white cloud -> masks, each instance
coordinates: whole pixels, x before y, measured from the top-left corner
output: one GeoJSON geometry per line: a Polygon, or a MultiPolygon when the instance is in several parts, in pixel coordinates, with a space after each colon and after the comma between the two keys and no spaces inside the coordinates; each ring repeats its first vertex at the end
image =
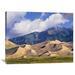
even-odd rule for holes
{"type": "Polygon", "coordinates": [[[14,28],[13,27],[12,32],[15,32],[13,33],[19,35],[28,34],[34,32],[40,32],[45,30],[53,26],[60,25],[58,24],[63,24],[69,21],[69,20],[66,19],[62,16],[64,15],[58,14],[52,14],[52,15],[47,18],[47,19],[43,21],[40,19],[36,19],[33,21],[27,20],[23,20],[19,23],[15,23],[14,28]]]}
{"type": "Polygon", "coordinates": [[[66,19],[62,16],[64,15],[58,14],[54,14],[50,16],[48,17],[50,18],[46,19],[46,23],[48,24],[55,25],[59,24],[63,24],[69,21],[69,20],[66,19]]]}
{"type": "Polygon", "coordinates": [[[7,25],[11,25],[9,23],[16,21],[14,20],[19,20],[20,18],[23,19],[26,13],[24,12],[7,12],[7,25]]]}
{"type": "Polygon", "coordinates": [[[25,20],[27,21],[22,21],[19,23],[17,23],[15,24],[13,30],[12,28],[13,32],[13,33],[17,34],[28,33],[26,32],[30,29],[30,25],[31,21],[29,20],[25,20]]]}
{"type": "Polygon", "coordinates": [[[29,20],[24,20],[19,23],[17,23],[15,24],[13,30],[12,28],[12,32],[15,34],[18,34],[23,35],[24,34],[28,34],[32,32],[36,32],[34,31],[38,32],[43,31],[44,28],[42,27],[44,27],[43,22],[39,19],[33,21],[29,20]]]}

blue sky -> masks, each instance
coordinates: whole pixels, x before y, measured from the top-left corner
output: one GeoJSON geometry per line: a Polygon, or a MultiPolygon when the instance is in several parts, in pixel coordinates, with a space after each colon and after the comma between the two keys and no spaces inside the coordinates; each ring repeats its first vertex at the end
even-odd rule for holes
{"type": "Polygon", "coordinates": [[[57,26],[69,28],[72,28],[73,26],[73,14],[71,13],[56,13],[42,12],[6,12],[7,23],[6,24],[6,38],[11,38],[19,36],[28,34],[34,32],[41,32],[49,28],[57,26]]]}
{"type": "Polygon", "coordinates": [[[49,13],[45,12],[41,13],[43,12],[27,12],[27,14],[25,16],[26,19],[29,19],[33,21],[34,20],[39,18],[43,20],[45,20],[47,18],[52,14],[54,13],[49,13]],[[42,14],[43,14],[43,15],[42,16],[42,14]]]}

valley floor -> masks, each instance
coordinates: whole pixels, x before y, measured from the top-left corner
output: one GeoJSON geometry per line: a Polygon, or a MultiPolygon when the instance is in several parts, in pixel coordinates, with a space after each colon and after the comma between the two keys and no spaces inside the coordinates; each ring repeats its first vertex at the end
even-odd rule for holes
{"type": "Polygon", "coordinates": [[[5,62],[8,64],[19,64],[32,63],[72,63],[73,61],[73,56],[69,56],[61,57],[52,57],[48,56],[44,57],[40,57],[34,56],[36,57],[31,57],[18,59],[5,59],[5,62]]]}

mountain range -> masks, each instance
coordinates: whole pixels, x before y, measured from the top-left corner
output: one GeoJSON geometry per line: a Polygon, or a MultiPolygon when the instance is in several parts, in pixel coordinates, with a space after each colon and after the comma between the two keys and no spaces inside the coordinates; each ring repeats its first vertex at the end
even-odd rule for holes
{"type": "Polygon", "coordinates": [[[26,35],[20,36],[13,38],[9,39],[10,41],[18,45],[27,44],[31,44],[31,45],[39,43],[50,40],[57,40],[55,39],[62,41],[69,42],[73,42],[73,29],[71,28],[66,28],[62,27],[64,28],[58,27],[53,27],[51,28],[50,28],[44,31],[40,32],[34,32],[26,35]]]}

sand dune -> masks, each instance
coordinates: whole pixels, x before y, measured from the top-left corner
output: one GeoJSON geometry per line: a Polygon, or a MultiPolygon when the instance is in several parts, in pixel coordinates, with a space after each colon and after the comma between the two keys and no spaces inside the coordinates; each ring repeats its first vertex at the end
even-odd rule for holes
{"type": "Polygon", "coordinates": [[[13,48],[17,46],[16,44],[6,39],[5,41],[5,45],[6,49],[13,48]]]}
{"type": "Polygon", "coordinates": [[[57,40],[54,41],[48,41],[36,44],[32,45],[25,45],[25,47],[21,47],[21,45],[14,54],[7,56],[7,58],[20,58],[28,56],[36,55],[39,56],[44,56],[42,55],[46,56],[44,55],[49,56],[64,56],[68,55],[72,53],[71,48],[70,48],[66,45],[71,45],[66,43],[67,42],[62,43],[61,41],[57,40]]]}
{"type": "MultiPolygon", "coordinates": [[[[30,50],[31,50],[31,46],[30,45],[26,45],[26,46],[22,48],[23,47],[19,47],[15,53],[11,55],[8,55],[7,58],[18,58],[25,57],[26,53],[30,50]]],[[[36,51],[32,50],[32,54],[33,53],[36,51]]]]}

